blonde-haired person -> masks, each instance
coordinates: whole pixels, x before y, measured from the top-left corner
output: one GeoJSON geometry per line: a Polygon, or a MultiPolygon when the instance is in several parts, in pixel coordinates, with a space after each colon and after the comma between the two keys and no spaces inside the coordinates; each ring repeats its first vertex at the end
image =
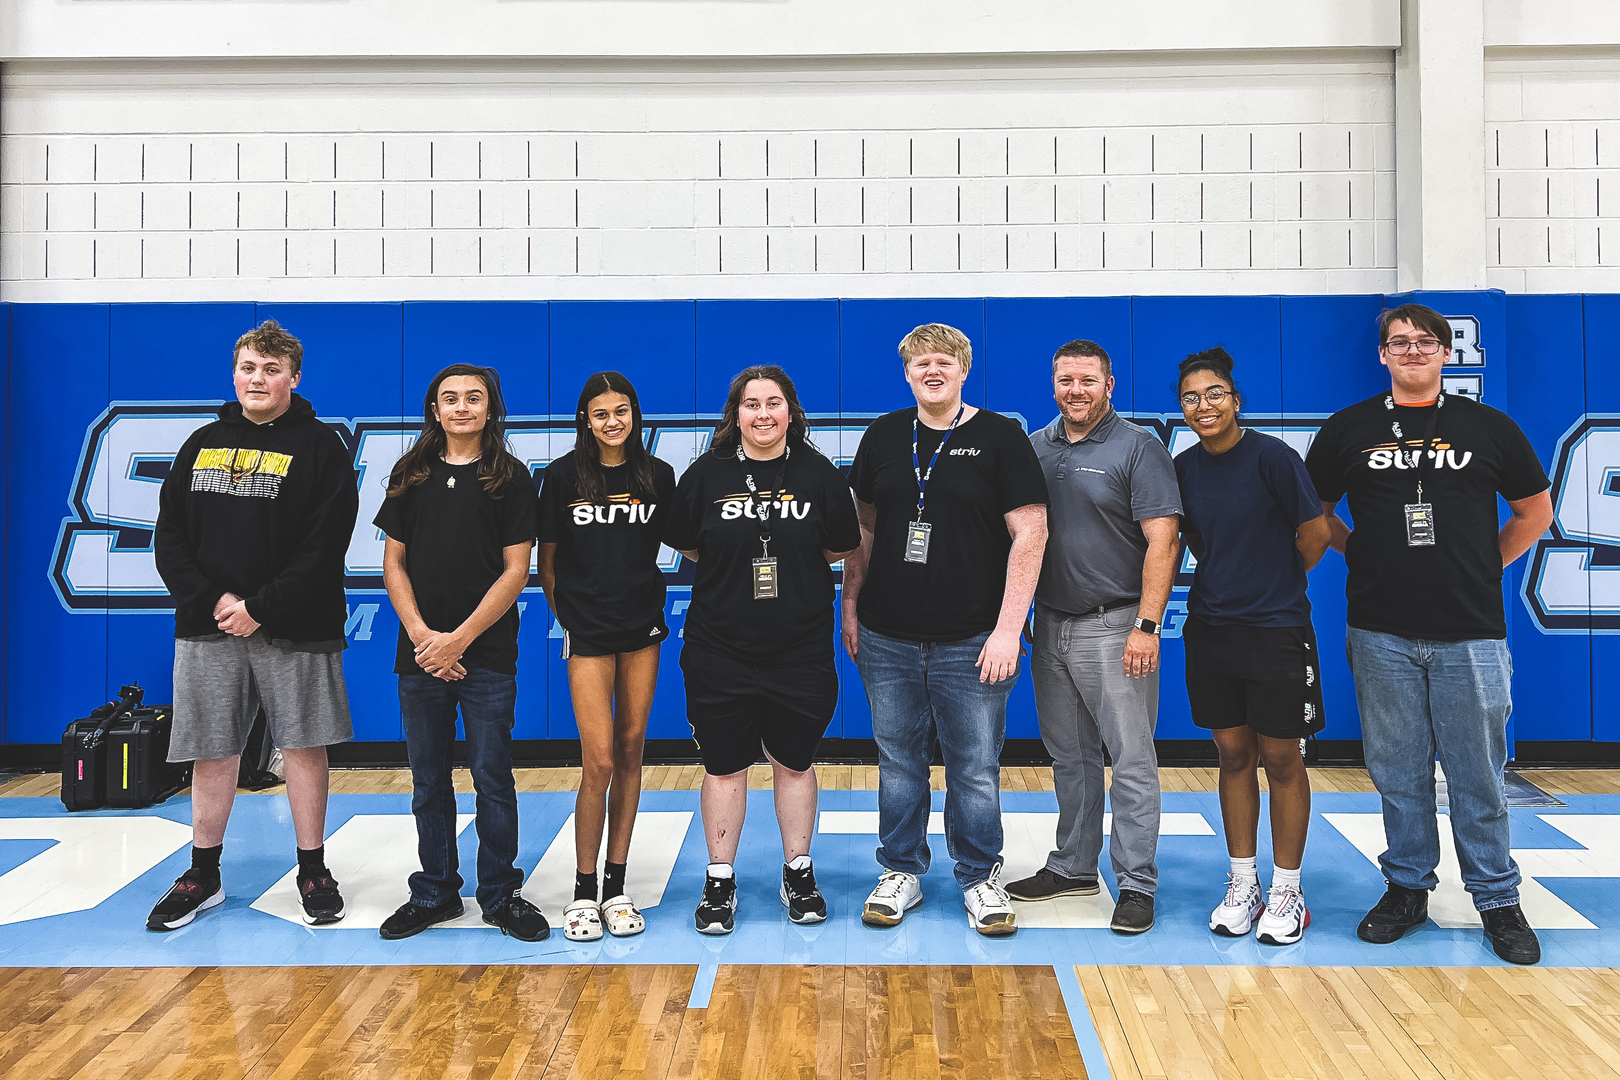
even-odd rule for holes
{"type": "Polygon", "coordinates": [[[936,739],[945,759],[947,840],[970,926],[989,937],[1015,933],[1015,916],[999,879],[1003,838],[999,798],[999,754],[1004,740],[1006,701],[1020,671],[1021,633],[1039,574],[1046,537],[1047,488],[1030,441],[1017,421],[964,403],[962,392],[972,364],[972,345],[960,330],[938,323],[917,327],[899,343],[899,354],[916,406],[880,416],[865,432],[849,475],[861,519],[861,547],[845,562],[843,638],[865,684],[880,756],[878,884],[863,906],[863,921],[870,926],[894,927],[923,899],[920,878],[929,868],[930,764],[936,739]]]}
{"type": "Polygon", "coordinates": [[[192,762],[193,863],[148,915],[148,930],[176,930],[224,900],[219,859],[237,784],[239,757],[261,704],[283,758],[297,848],[299,890],[305,922],[318,926],[339,921],[346,910],[336,881],[324,864],[324,836],[328,786],[327,746],[353,737],[342,667],[345,621],[344,560],[359,506],[350,455],[337,434],[318,420],[313,406],[294,391],[301,382],[303,345],[274,321],[267,321],[237,339],[231,365],[237,400],[221,406],[217,420],[197,430],[183,444],[161,489],[155,537],[155,564],[175,603],[174,722],[168,760],[192,762]]]}

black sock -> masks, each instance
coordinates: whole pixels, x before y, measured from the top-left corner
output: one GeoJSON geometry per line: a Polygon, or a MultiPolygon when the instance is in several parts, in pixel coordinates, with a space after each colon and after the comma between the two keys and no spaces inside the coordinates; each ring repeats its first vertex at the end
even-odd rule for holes
{"type": "Polygon", "coordinates": [[[606,862],[604,866],[603,885],[602,892],[604,900],[615,898],[624,894],[625,890],[625,883],[626,863],[620,863],[606,862]]]}
{"type": "Polygon", "coordinates": [[[576,872],[576,879],[574,895],[575,900],[588,900],[594,902],[598,900],[597,881],[597,876],[594,871],[588,873],[576,872]]]}
{"type": "Polygon", "coordinates": [[[324,860],[324,844],[314,849],[297,848],[298,874],[299,878],[310,878],[326,872],[326,868],[324,860]]]}
{"type": "Polygon", "coordinates": [[[220,873],[220,861],[223,844],[207,848],[192,847],[192,869],[199,871],[211,878],[218,878],[220,873]]]}

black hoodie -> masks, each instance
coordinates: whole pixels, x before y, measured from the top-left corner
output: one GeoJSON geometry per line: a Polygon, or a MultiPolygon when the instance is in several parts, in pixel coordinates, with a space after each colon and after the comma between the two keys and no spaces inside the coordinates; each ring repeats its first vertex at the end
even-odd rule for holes
{"type": "Polygon", "coordinates": [[[299,642],[343,642],[346,617],[343,566],[358,512],[358,487],[349,452],[338,435],[318,419],[309,401],[294,393],[286,413],[262,426],[247,419],[239,402],[225,403],[217,420],[194,432],[181,448],[162,487],[155,539],[156,566],[175,602],[176,638],[200,637],[219,634],[212,609],[225,591],[245,598],[248,613],[272,640],[299,642]]]}

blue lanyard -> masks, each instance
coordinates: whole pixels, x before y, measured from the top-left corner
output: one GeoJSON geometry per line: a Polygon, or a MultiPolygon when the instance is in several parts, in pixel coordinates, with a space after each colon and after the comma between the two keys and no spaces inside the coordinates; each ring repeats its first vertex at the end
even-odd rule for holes
{"type": "Polygon", "coordinates": [[[959,407],[958,412],[934,452],[926,472],[921,469],[918,447],[919,421],[915,415],[913,423],[913,455],[914,471],[917,481],[919,493],[916,520],[921,522],[924,508],[926,487],[941,451],[962,418],[965,408],[965,403],[959,407]]]}

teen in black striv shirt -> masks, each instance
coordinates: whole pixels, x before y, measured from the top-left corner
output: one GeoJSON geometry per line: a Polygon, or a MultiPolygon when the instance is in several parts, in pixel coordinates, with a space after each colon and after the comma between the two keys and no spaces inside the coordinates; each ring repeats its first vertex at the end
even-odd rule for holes
{"type": "Polygon", "coordinates": [[[562,629],[571,695],[582,746],[583,768],[575,815],[576,881],[574,901],[564,909],[564,931],[569,940],[599,940],[605,923],[613,936],[638,935],[644,928],[644,919],[625,891],[626,864],[638,805],[645,734],[657,680],[661,642],[670,634],[664,620],[666,586],[657,558],[676,488],[673,468],[647,451],[637,391],[621,373],[596,372],[585,381],[576,410],[576,448],[548,465],[541,492],[539,577],[562,629]],[[597,864],[606,822],[609,835],[599,904],[597,864]]]}
{"type": "Polygon", "coordinates": [[[722,934],[732,931],[736,906],[735,856],[746,807],[747,770],[763,746],[770,761],[785,862],[780,897],[792,922],[804,924],[824,921],[827,907],[817,888],[808,851],[818,803],[812,755],[837,706],[838,684],[834,663],[834,583],[831,566],[860,544],[859,526],[849,489],[839,470],[805,439],[808,425],[790,378],[777,366],[749,367],[735,377],[711,448],[681,478],[667,542],[698,562],[681,661],[686,683],[689,722],[704,759],[703,816],[710,863],[694,923],[701,933],[722,934]]]}
{"type": "Polygon", "coordinates": [[[405,938],[462,914],[452,767],[459,706],[475,792],[479,844],[477,897],[485,921],[524,941],[539,941],[550,935],[542,912],[521,895],[523,872],[514,866],[518,850],[518,811],[512,767],[511,734],[515,716],[518,613],[514,603],[527,583],[535,520],[535,492],[526,467],[505,449],[498,378],[493,369],[455,363],[435,376],[425,397],[423,434],[392,468],[386,499],[373,522],[386,533],[383,579],[401,624],[395,668],[414,788],[412,806],[417,826],[421,869],[410,876],[410,899],[380,926],[382,938],[405,938]]]}

